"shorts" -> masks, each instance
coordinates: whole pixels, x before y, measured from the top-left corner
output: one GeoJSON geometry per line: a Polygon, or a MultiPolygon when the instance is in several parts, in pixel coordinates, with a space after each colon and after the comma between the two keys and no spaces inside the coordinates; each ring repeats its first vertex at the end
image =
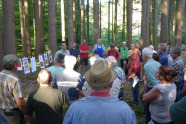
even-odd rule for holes
{"type": "Polygon", "coordinates": [[[88,65],[88,58],[80,58],[80,65],[88,65]]]}

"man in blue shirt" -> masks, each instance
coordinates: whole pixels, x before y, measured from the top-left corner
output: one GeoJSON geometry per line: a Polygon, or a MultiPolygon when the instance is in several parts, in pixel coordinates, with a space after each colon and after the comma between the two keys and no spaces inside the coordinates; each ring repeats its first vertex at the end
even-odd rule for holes
{"type": "MultiPolygon", "coordinates": [[[[146,93],[150,91],[153,87],[154,86],[160,83],[160,82],[156,77],[156,73],[159,68],[161,65],[160,63],[152,59],[152,57],[153,51],[149,48],[145,47],[147,48],[145,48],[142,50],[143,58],[143,60],[147,63],[144,65],[144,69],[146,81],[147,85],[146,83],[146,91],[145,91],[146,93]]],[[[149,107],[150,103],[146,103],[146,108],[145,106],[146,110],[145,108],[146,112],[146,123],[148,123],[151,119],[151,115],[149,109],[149,107]]]]}
{"type": "Polygon", "coordinates": [[[160,44],[158,50],[160,60],[159,61],[161,65],[165,65],[168,66],[168,58],[165,52],[166,52],[166,46],[164,44],[160,44]]]}
{"type": "Polygon", "coordinates": [[[110,89],[112,86],[113,81],[117,78],[117,74],[114,70],[110,69],[106,63],[102,60],[97,62],[85,73],[85,78],[91,87],[92,87],[93,91],[89,97],[85,97],[73,103],[68,110],[63,121],[63,124],[136,124],[136,118],[135,114],[132,109],[128,106],[128,104],[123,101],[121,101],[116,97],[111,97],[109,93],[110,89]]]}

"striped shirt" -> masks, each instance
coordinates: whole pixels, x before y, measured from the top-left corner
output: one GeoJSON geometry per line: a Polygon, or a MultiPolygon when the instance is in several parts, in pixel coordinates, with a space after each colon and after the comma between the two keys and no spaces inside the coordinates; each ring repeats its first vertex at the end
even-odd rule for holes
{"type": "Polygon", "coordinates": [[[13,72],[6,70],[2,70],[0,73],[0,109],[12,109],[17,108],[16,102],[15,99],[18,98],[23,98],[24,96],[22,85],[19,79],[13,72]]]}
{"type": "Polygon", "coordinates": [[[173,61],[170,66],[170,68],[172,68],[179,74],[174,78],[174,82],[177,83],[183,82],[184,72],[184,63],[181,57],[176,58],[178,59],[173,60],[173,61]]]}

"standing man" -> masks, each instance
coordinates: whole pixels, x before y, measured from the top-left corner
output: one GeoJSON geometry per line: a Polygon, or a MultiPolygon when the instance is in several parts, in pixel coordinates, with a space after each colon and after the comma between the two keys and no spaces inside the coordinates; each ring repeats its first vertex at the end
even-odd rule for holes
{"type": "Polygon", "coordinates": [[[173,60],[173,59],[170,54],[170,49],[168,48],[166,49],[166,53],[168,60],[168,66],[170,66],[173,60]]]}
{"type": "Polygon", "coordinates": [[[143,78],[142,73],[142,67],[143,59],[142,52],[142,48],[140,48],[140,43],[138,41],[136,44],[136,48],[138,48],[141,53],[140,61],[141,63],[141,77],[140,81],[142,81],[142,76],[143,78]]]}
{"type": "Polygon", "coordinates": [[[30,93],[27,103],[24,113],[25,114],[25,118],[29,123],[34,124],[32,123],[41,124],[61,124],[65,113],[69,107],[69,103],[66,97],[62,91],[50,87],[53,79],[51,74],[47,69],[43,69],[39,72],[37,80],[40,85],[39,89],[36,91],[30,93]],[[35,112],[35,118],[32,117],[33,112],[35,112]]]}
{"type": "Polygon", "coordinates": [[[134,47],[136,46],[133,44],[131,44],[131,49],[135,54],[135,55],[139,60],[141,57],[141,53],[139,49],[134,47]]]}
{"type": "Polygon", "coordinates": [[[165,65],[168,66],[168,60],[167,56],[165,52],[166,52],[166,46],[164,44],[160,44],[158,48],[158,51],[160,60],[159,61],[161,65],[165,65]]]}
{"type": "Polygon", "coordinates": [[[85,74],[85,78],[93,90],[89,97],[84,97],[71,105],[66,114],[64,119],[63,124],[111,124],[137,124],[135,114],[131,108],[123,101],[118,101],[120,100],[116,97],[111,97],[109,93],[110,89],[112,86],[113,81],[117,78],[117,73],[113,70],[109,68],[103,60],[96,62],[85,74]]]}
{"type": "Polygon", "coordinates": [[[80,53],[78,49],[75,47],[77,47],[76,42],[73,42],[72,44],[72,48],[68,51],[70,51],[70,55],[72,55],[76,57],[76,64],[74,68],[77,72],[78,65],[78,61],[80,58],[80,53]]]}
{"type": "Polygon", "coordinates": [[[55,54],[54,61],[55,59],[56,58],[58,53],[62,53],[64,56],[69,55],[70,55],[70,51],[65,48],[67,48],[66,43],[67,42],[63,41],[61,43],[61,49],[56,52],[55,54]]]}
{"type": "Polygon", "coordinates": [[[176,84],[177,88],[177,94],[176,101],[180,100],[181,98],[181,91],[183,87],[184,79],[183,81],[184,75],[184,63],[181,56],[180,57],[181,53],[181,50],[179,48],[175,47],[171,50],[171,55],[173,59],[173,61],[170,66],[170,68],[173,68],[178,74],[174,79],[174,83],[176,84]]]}
{"type": "Polygon", "coordinates": [[[89,53],[90,49],[89,47],[86,43],[86,40],[84,39],[82,43],[82,46],[81,44],[79,48],[80,54],[80,64],[79,73],[81,74],[83,64],[85,68],[84,69],[86,73],[88,62],[89,53]]]}
{"type": "Polygon", "coordinates": [[[140,60],[136,57],[135,53],[131,50],[130,49],[127,53],[127,58],[131,60],[131,64],[130,62],[129,66],[125,60],[124,63],[129,70],[129,73],[130,75],[128,79],[131,79],[131,88],[133,96],[133,102],[132,100],[130,105],[133,106],[138,105],[139,101],[138,102],[139,88],[138,82],[140,79],[141,69],[141,65],[140,60]],[[135,80],[139,79],[138,80],[138,81],[135,80]]]}
{"type": "Polygon", "coordinates": [[[120,54],[118,50],[116,48],[115,50],[115,45],[113,44],[110,45],[110,50],[108,50],[107,55],[108,56],[114,56],[116,60],[119,60],[120,58],[120,54]]]}
{"type": "Polygon", "coordinates": [[[23,91],[22,84],[19,79],[15,74],[15,73],[17,69],[17,65],[19,60],[16,55],[10,54],[3,57],[3,64],[4,68],[0,73],[0,108],[3,112],[8,120],[11,124],[20,124],[23,118],[21,118],[21,114],[23,116],[22,110],[23,112],[25,107],[24,95],[23,91]]]}
{"type": "MultiPolygon", "coordinates": [[[[123,63],[125,60],[128,64],[127,53],[128,49],[129,50],[127,46],[126,48],[126,42],[124,42],[126,41],[122,42],[122,47],[119,49],[121,57],[121,67],[123,70],[123,63]]],[[[124,72],[125,70],[125,75],[128,75],[128,70],[126,66],[125,67],[124,72]]]]}
{"type": "MultiPolygon", "coordinates": [[[[147,47],[142,50],[143,56],[143,60],[146,62],[144,66],[144,70],[146,81],[146,88],[145,93],[149,92],[153,87],[154,86],[160,83],[160,82],[156,77],[156,73],[159,68],[161,65],[160,63],[152,59],[153,51],[149,48],[147,47]]],[[[146,119],[146,123],[148,123],[151,119],[151,115],[149,110],[149,106],[150,104],[151,103],[147,102],[145,108],[146,119]]]]}
{"type": "Polygon", "coordinates": [[[106,50],[103,44],[101,44],[101,39],[98,39],[97,42],[99,44],[95,44],[93,50],[96,54],[98,54],[101,58],[105,57],[103,55],[104,52],[106,55],[106,50]]]}

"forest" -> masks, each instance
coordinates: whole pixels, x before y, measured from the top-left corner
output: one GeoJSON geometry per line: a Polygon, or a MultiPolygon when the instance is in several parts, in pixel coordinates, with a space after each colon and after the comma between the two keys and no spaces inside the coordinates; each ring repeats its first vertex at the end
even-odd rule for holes
{"type": "MultiPolygon", "coordinates": [[[[65,40],[68,45],[68,48],[71,48],[73,42],[76,42],[79,46],[84,38],[91,49],[97,41],[98,38],[102,39],[102,43],[108,48],[112,42],[119,47],[122,41],[126,41],[128,46],[132,43],[140,42],[141,46],[144,47],[153,44],[156,50],[159,43],[165,43],[172,47],[176,46],[180,47],[185,44],[186,38],[186,21],[185,4],[185,0],[47,0],[0,0],[0,57],[3,58],[4,55],[12,53],[21,57],[25,56],[26,57],[37,56],[51,49],[53,56],[60,47],[60,42],[65,40]]],[[[2,65],[2,59],[0,61],[0,65],[2,65]]]]}

